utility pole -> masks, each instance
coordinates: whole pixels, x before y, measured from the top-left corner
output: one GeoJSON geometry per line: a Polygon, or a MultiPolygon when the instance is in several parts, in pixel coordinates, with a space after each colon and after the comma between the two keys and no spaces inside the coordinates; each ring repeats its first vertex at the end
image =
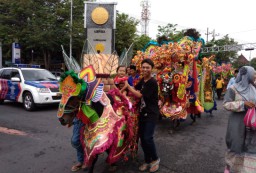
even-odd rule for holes
{"type": "Polygon", "coordinates": [[[208,36],[211,35],[212,35],[212,39],[215,40],[215,36],[219,36],[219,32],[218,34],[215,34],[215,30],[214,28],[212,32],[209,32],[209,28],[207,28],[207,33],[205,33],[207,37],[207,39],[206,43],[208,43],[208,36]]]}
{"type": "Polygon", "coordinates": [[[148,35],[148,26],[150,18],[150,12],[149,7],[150,9],[150,5],[148,1],[149,0],[143,0],[141,3],[142,8],[141,17],[141,18],[142,34],[147,35],[148,35]]]}
{"type": "Polygon", "coordinates": [[[71,4],[70,11],[70,59],[72,56],[72,25],[73,15],[72,17],[73,13],[73,9],[72,11],[73,7],[73,0],[70,0],[70,6],[71,4]]]}
{"type": "Polygon", "coordinates": [[[2,43],[3,39],[0,38],[0,68],[2,68],[2,43]]]}
{"type": "Polygon", "coordinates": [[[208,36],[212,34],[212,32],[209,32],[209,28],[207,28],[207,33],[205,33],[207,37],[206,43],[208,43],[208,36]]]}
{"type": "Polygon", "coordinates": [[[215,34],[215,28],[212,32],[213,41],[214,39],[215,41],[215,36],[219,36],[219,33],[215,34]]]}

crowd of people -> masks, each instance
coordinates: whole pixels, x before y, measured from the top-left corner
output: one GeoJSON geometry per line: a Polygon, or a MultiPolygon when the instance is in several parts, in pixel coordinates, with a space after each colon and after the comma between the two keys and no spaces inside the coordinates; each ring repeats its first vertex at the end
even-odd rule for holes
{"type": "MultiPolygon", "coordinates": [[[[233,172],[238,173],[243,173],[249,170],[245,163],[251,163],[256,165],[256,136],[255,129],[250,127],[246,127],[243,120],[248,109],[255,109],[256,105],[256,90],[254,82],[256,78],[256,73],[253,67],[245,66],[234,72],[234,77],[229,80],[223,104],[224,108],[230,112],[226,135],[226,142],[228,150],[225,157],[226,165],[224,173],[229,173],[233,172]]],[[[136,66],[132,65],[128,67],[123,66],[119,66],[116,71],[117,75],[114,79],[115,87],[129,100],[128,96],[130,92],[141,101],[138,108],[139,116],[138,126],[139,128],[139,136],[141,143],[141,147],[144,154],[144,163],[137,168],[141,171],[155,172],[159,170],[160,158],[157,153],[157,148],[154,139],[154,133],[158,118],[160,113],[158,103],[158,84],[156,80],[152,75],[152,70],[154,67],[153,61],[149,59],[144,59],[141,63],[141,70],[139,75],[136,70],[136,66]]],[[[80,140],[79,131],[83,125],[78,119],[74,119],[73,125],[74,124],[72,140],[71,139],[72,146],[77,150],[77,159],[78,163],[71,168],[71,171],[77,171],[81,169],[85,169],[87,167],[83,163],[83,151],[80,140]]],[[[218,99],[221,99],[221,95],[224,87],[224,80],[219,76],[216,81],[216,90],[218,99]]]]}

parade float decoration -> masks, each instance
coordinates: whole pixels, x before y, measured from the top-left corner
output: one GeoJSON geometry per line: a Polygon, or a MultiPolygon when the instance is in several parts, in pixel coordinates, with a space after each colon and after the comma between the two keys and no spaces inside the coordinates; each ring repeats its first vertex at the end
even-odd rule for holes
{"type": "Polygon", "coordinates": [[[115,15],[116,14],[115,7],[116,3],[107,3],[85,2],[85,28],[87,36],[82,53],[80,66],[73,57],[68,57],[63,48],[63,54],[65,63],[69,71],[65,72],[61,77],[60,82],[60,90],[62,96],[57,114],[57,116],[62,125],[71,126],[75,117],[82,121],[84,126],[81,132],[81,141],[84,151],[84,162],[89,168],[89,173],[93,173],[94,166],[96,162],[98,155],[106,151],[108,154],[106,161],[111,164],[122,158],[127,161],[127,155],[130,154],[135,157],[137,153],[138,133],[138,121],[136,109],[136,100],[130,95],[126,97],[114,85],[114,81],[112,77],[116,72],[119,62],[116,52],[112,53],[114,49],[114,31],[116,22],[115,15]],[[132,101],[132,107],[130,106],[132,101]]]}
{"type": "MultiPolygon", "coordinates": [[[[188,78],[190,72],[197,79],[196,64],[195,60],[198,55],[202,45],[203,41],[199,39],[196,43],[193,38],[186,36],[179,41],[174,43],[170,42],[166,44],[159,46],[151,42],[150,52],[146,48],[145,52],[138,51],[134,58],[132,59],[132,63],[136,65],[138,69],[140,69],[141,61],[146,58],[150,58],[154,62],[155,66],[153,73],[154,73],[158,82],[159,86],[159,97],[161,101],[160,110],[162,115],[167,118],[174,120],[186,119],[187,115],[187,111],[189,99],[189,90],[187,90],[188,78]]],[[[202,111],[200,105],[198,105],[198,110],[202,111]]]]}
{"type": "Polygon", "coordinates": [[[222,65],[218,66],[214,66],[212,70],[214,74],[214,76],[222,76],[220,77],[224,80],[223,93],[227,92],[226,91],[227,85],[231,77],[233,77],[234,67],[233,69],[232,64],[228,63],[230,64],[225,64],[223,63],[222,65]]]}
{"type": "MultiPolygon", "coordinates": [[[[109,81],[109,75],[115,71],[112,67],[114,67],[118,60],[117,58],[115,61],[111,60],[112,64],[109,63],[105,64],[104,71],[110,70],[108,73],[104,74],[96,72],[91,62],[88,60],[85,68],[75,73],[72,69],[71,69],[63,74],[60,80],[60,91],[62,94],[62,98],[59,105],[59,109],[57,115],[62,125],[71,125],[75,116],[85,124],[84,128],[81,132],[83,149],[84,147],[84,158],[86,165],[91,166],[95,158],[100,154],[108,150],[107,162],[111,164],[116,162],[121,158],[127,159],[127,154],[129,153],[135,156],[137,151],[137,143],[138,139],[137,132],[138,131],[137,124],[138,119],[135,107],[134,108],[126,109],[130,107],[129,102],[133,99],[128,99],[120,93],[120,90],[116,89],[111,89],[107,92],[104,92],[104,84],[102,80],[103,78],[107,81],[109,81]]],[[[66,61],[66,62],[71,60],[64,52],[66,61]]],[[[136,102],[132,103],[136,106],[136,102]]],[[[75,68],[80,70],[80,67],[75,68]]],[[[73,58],[72,61],[76,61],[73,58]]],[[[97,63],[101,63],[98,60],[97,63]]]]}
{"type": "Polygon", "coordinates": [[[214,95],[215,95],[215,93],[212,84],[213,86],[213,79],[214,81],[213,73],[213,69],[216,65],[216,62],[214,61],[213,60],[215,56],[213,54],[212,56],[208,58],[204,57],[202,60],[201,69],[201,75],[199,95],[200,101],[201,103],[204,108],[204,112],[208,113],[212,113],[213,110],[217,110],[217,106],[214,95]]]}
{"type": "Polygon", "coordinates": [[[200,113],[204,112],[204,110],[203,106],[202,106],[198,96],[198,93],[195,92],[195,88],[194,86],[199,84],[199,80],[196,78],[194,78],[189,75],[188,81],[186,89],[189,96],[189,103],[190,103],[188,108],[187,109],[187,113],[190,114],[191,118],[195,121],[195,117],[193,116],[200,115],[200,113]]]}

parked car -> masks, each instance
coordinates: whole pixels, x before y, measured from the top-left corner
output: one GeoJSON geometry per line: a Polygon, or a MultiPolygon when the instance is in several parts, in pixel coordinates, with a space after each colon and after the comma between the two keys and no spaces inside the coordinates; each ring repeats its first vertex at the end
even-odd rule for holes
{"type": "Polygon", "coordinates": [[[59,71],[51,71],[51,73],[55,76],[57,80],[59,80],[61,75],[62,75],[63,72],[59,71]]]}
{"type": "Polygon", "coordinates": [[[9,67],[0,69],[0,103],[4,103],[4,100],[8,100],[23,103],[24,108],[28,111],[31,111],[35,109],[37,105],[57,103],[60,102],[61,96],[59,89],[59,85],[58,81],[54,75],[46,69],[32,68],[9,67]]]}

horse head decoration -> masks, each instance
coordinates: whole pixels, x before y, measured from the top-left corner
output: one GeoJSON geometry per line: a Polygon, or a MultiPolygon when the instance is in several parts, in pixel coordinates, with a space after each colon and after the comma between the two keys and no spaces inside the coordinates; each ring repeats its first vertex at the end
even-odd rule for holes
{"type": "Polygon", "coordinates": [[[136,132],[133,131],[133,117],[128,109],[129,105],[128,100],[116,89],[112,90],[106,94],[103,90],[103,84],[100,79],[98,79],[92,66],[89,66],[76,73],[72,71],[65,72],[60,81],[60,91],[62,94],[62,98],[59,105],[57,116],[62,125],[66,125],[71,126],[74,118],[76,117],[84,123],[84,127],[82,131],[82,144],[84,148],[84,158],[86,165],[90,166],[97,155],[102,153],[108,149],[108,153],[107,162],[111,164],[115,162],[123,156],[124,156],[132,144],[131,143],[133,137],[136,132]]]}

